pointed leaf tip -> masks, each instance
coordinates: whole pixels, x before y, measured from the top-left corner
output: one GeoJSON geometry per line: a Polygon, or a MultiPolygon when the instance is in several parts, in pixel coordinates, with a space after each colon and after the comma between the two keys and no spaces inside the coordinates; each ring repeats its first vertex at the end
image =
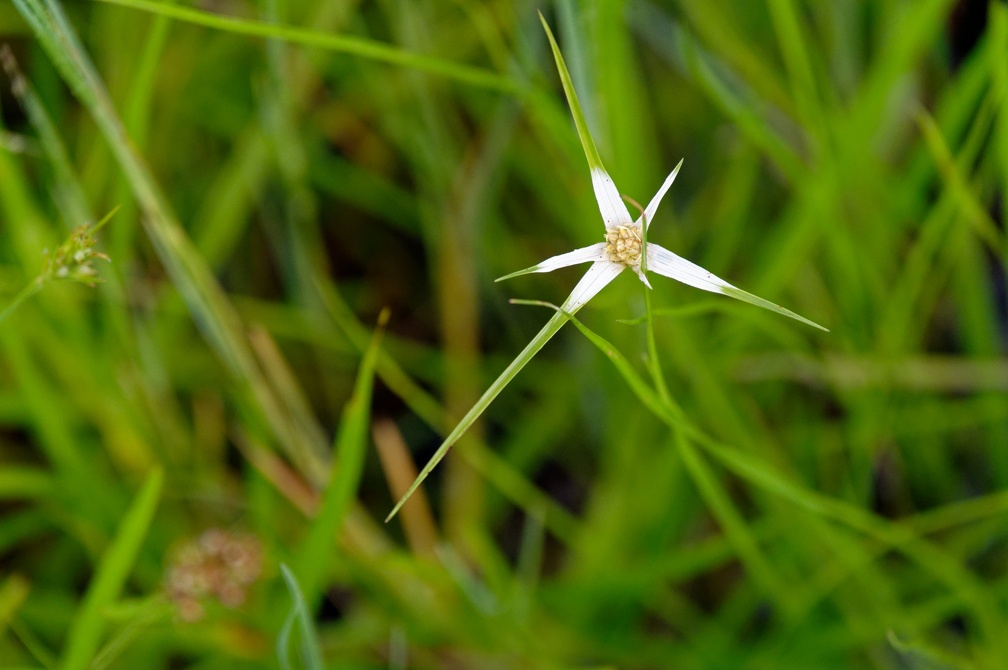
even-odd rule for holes
{"type": "Polygon", "coordinates": [[[603,166],[601,159],[589,130],[568,69],[550,27],[540,12],[540,19],[548,38],[572,117],[591,173],[594,192],[607,229],[611,229],[619,225],[626,225],[632,221],[615,185],[603,166]]]}
{"type": "Polygon", "coordinates": [[[495,279],[495,283],[503,281],[519,276],[536,272],[536,266],[520,270],[513,272],[495,279]]]}
{"type": "Polygon", "coordinates": [[[825,332],[831,332],[827,328],[777,304],[743,290],[730,285],[720,287],[720,292],[725,295],[736,299],[768,310],[790,318],[825,332]]]}

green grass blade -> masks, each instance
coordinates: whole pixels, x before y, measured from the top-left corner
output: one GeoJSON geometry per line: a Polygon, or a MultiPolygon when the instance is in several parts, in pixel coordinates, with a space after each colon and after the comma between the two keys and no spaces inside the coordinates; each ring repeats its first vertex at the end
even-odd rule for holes
{"type": "Polygon", "coordinates": [[[294,627],[297,620],[296,608],[292,607],[279,631],[277,638],[276,651],[282,670],[294,670],[290,660],[290,651],[294,627]]]}
{"type": "Polygon", "coordinates": [[[721,287],[720,292],[729,297],[758,306],[799,321],[808,325],[826,332],[830,332],[828,329],[814,322],[770,301],[737,288],[733,287],[721,287]]]}
{"type": "Polygon", "coordinates": [[[384,521],[389,522],[399,510],[445,456],[453,445],[469,428],[487,408],[490,404],[520,371],[545,345],[559,330],[567,320],[566,316],[557,312],[540,331],[507,367],[443,441],[438,449],[421,471],[416,479],[396,504],[384,521]]]}
{"type": "Polygon", "coordinates": [[[308,535],[297,553],[298,560],[297,571],[306,603],[313,608],[321,594],[321,586],[326,569],[331,563],[331,551],[334,537],[339,531],[359,485],[367,451],[372,391],[382,336],[390,314],[386,310],[380,314],[378,326],[361,364],[353,393],[344,410],[335,442],[335,456],[329,483],[308,535]]]}
{"type": "Polygon", "coordinates": [[[13,464],[0,467],[0,500],[42,498],[56,491],[56,482],[53,476],[48,470],[38,467],[13,464]]]}
{"type": "Polygon", "coordinates": [[[51,0],[14,0],[15,5],[27,20],[63,78],[87,108],[103,133],[144,212],[144,226],[157,253],[204,335],[228,368],[240,380],[242,393],[250,395],[279,442],[298,465],[314,477],[324,472],[323,459],[325,446],[296,433],[258,367],[244,334],[241,319],[205,261],[201,258],[176,217],[147,164],[130,141],[105,88],[58,3],[51,0]]]}
{"type": "Polygon", "coordinates": [[[109,613],[114,629],[114,634],[95,656],[88,670],[104,670],[117,667],[116,663],[135,644],[141,641],[144,634],[149,632],[151,628],[159,623],[171,621],[176,612],[174,604],[163,597],[162,593],[156,593],[142,601],[125,604],[121,611],[109,613]]]}
{"type": "Polygon", "coordinates": [[[281,564],[280,570],[293,602],[291,613],[280,632],[278,636],[278,654],[285,668],[290,667],[288,661],[294,621],[299,624],[301,657],[303,663],[307,670],[325,670],[321,648],[316,629],[306,601],[295,576],[288,566],[281,564]]]}
{"type": "Polygon", "coordinates": [[[761,586],[768,596],[773,597],[789,611],[795,608],[795,597],[801,589],[789,588],[771,565],[725,487],[717,478],[713,470],[700,454],[684,430],[676,430],[675,442],[684,464],[700,494],[743,564],[761,586]]]}
{"type": "MultiPolygon", "coordinates": [[[[892,31],[887,34],[879,54],[873,59],[872,66],[865,75],[855,99],[851,104],[850,128],[845,129],[844,136],[852,139],[868,138],[877,128],[878,119],[884,114],[885,106],[890,99],[895,82],[906,74],[909,68],[936,36],[944,32],[950,6],[954,4],[954,0],[921,0],[914,5],[914,10],[905,14],[904,19],[894,24],[892,31]]],[[[845,148],[853,152],[864,153],[857,141],[850,141],[845,148]]]]}
{"type": "Polygon", "coordinates": [[[520,83],[511,78],[483,69],[456,63],[438,58],[405,51],[374,40],[353,36],[324,34],[292,27],[221,16],[187,7],[146,0],[98,0],[105,3],[148,12],[186,22],[228,32],[257,37],[279,39],[295,44],[363,57],[372,60],[433,73],[470,85],[506,93],[518,93],[521,89],[520,83]]]}
{"type": "Polygon", "coordinates": [[[994,144],[1000,168],[1001,180],[1001,206],[1002,218],[1008,210],[1008,7],[1004,3],[990,2],[989,11],[991,48],[989,49],[992,85],[998,103],[998,118],[994,144]]]}
{"type": "Polygon", "coordinates": [[[966,177],[962,172],[935,120],[926,111],[919,111],[916,116],[916,120],[948,190],[952,194],[979,238],[999,257],[1005,257],[1008,247],[1004,235],[971,188],[966,177]]]}
{"type": "Polygon", "coordinates": [[[541,12],[539,18],[546,32],[575,124],[579,138],[582,144],[590,169],[604,171],[603,165],[587,125],[586,120],[574,89],[571,77],[552,32],[541,12]]]}
{"type": "Polygon", "coordinates": [[[5,45],[0,48],[0,60],[12,83],[11,88],[38,134],[39,142],[55,173],[54,196],[61,209],[67,230],[85,222],[90,218],[90,208],[70,161],[62,140],[49,114],[33,87],[20,70],[9,47],[5,45]]]}
{"type": "MultiPolygon", "coordinates": [[[[797,110],[804,119],[804,126],[819,132],[821,115],[817,98],[817,90],[811,57],[802,32],[808,32],[806,27],[801,24],[799,14],[791,0],[770,0],[768,7],[774,25],[778,43],[788,74],[797,110]]],[[[824,138],[813,138],[817,142],[824,138]]]]}
{"type": "Polygon", "coordinates": [[[83,670],[88,667],[98,648],[106,625],[103,610],[117,598],[135,561],[157,508],[163,481],[163,473],[158,469],[150,475],[121,522],[115,537],[97,565],[83,602],[70,627],[62,665],[63,670],[83,670]]]}
{"type": "Polygon", "coordinates": [[[4,579],[0,586],[0,636],[6,636],[8,626],[28,597],[30,590],[30,583],[23,575],[13,574],[4,579]]]}
{"type": "Polygon", "coordinates": [[[761,583],[767,594],[778,598],[781,602],[789,607],[792,599],[765,557],[724,487],[718,482],[709,465],[705,463],[692,444],[690,435],[698,431],[680,417],[670,397],[665,398],[649,386],[628,361],[613,345],[588,328],[572,315],[565,315],[582,334],[610,359],[620,374],[647,408],[666,420],[675,432],[675,440],[686,468],[698,489],[743,562],[761,583]]]}
{"type": "Polygon", "coordinates": [[[664,378],[657,343],[654,325],[654,317],[652,307],[651,291],[645,286],[643,290],[645,305],[646,332],[648,353],[647,364],[657,391],[663,399],[670,399],[671,395],[664,378]]]}
{"type": "MultiPolygon", "coordinates": [[[[976,577],[955,560],[905,527],[891,524],[867,511],[843,501],[832,499],[793,483],[754,457],[718,443],[705,435],[689,422],[676,405],[664,403],[632,367],[623,355],[604,339],[570,316],[569,320],[612,361],[628,384],[645,406],[685,438],[691,438],[732,472],[821,517],[832,520],[885,542],[893,549],[901,552],[946,585],[969,605],[980,629],[988,636],[997,628],[999,619],[992,601],[976,577]]],[[[732,519],[733,530],[744,532],[740,519],[732,519]]],[[[754,545],[740,548],[750,560],[754,545]]],[[[773,579],[772,572],[759,575],[773,579]]],[[[758,575],[764,569],[757,564],[758,575]]],[[[716,501],[719,506],[730,501],[716,501]]]]}
{"type": "Polygon", "coordinates": [[[0,322],[2,322],[22,304],[28,299],[42,289],[45,284],[41,277],[33,281],[22,289],[0,312],[0,322]]]}
{"type": "Polygon", "coordinates": [[[539,272],[539,266],[542,264],[538,264],[533,266],[513,272],[495,279],[494,282],[500,282],[528,274],[539,272]]]}

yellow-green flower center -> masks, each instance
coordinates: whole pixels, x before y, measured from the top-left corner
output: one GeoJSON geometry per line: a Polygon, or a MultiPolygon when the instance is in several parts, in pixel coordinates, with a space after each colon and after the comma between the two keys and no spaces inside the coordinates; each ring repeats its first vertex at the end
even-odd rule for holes
{"type": "Polygon", "coordinates": [[[641,259],[642,249],[641,228],[637,226],[618,226],[617,228],[607,231],[605,252],[611,261],[631,266],[639,265],[641,259]]]}

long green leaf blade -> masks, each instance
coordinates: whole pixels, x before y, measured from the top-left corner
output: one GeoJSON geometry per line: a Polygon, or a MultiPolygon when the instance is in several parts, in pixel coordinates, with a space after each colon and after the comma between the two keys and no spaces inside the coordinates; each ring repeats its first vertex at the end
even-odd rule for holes
{"type": "Polygon", "coordinates": [[[550,28],[544,17],[539,12],[539,18],[546,32],[575,124],[579,138],[581,142],[590,168],[604,171],[603,165],[589,130],[568,69],[550,28]]]}
{"type": "Polygon", "coordinates": [[[721,287],[720,292],[729,297],[758,306],[796,320],[823,331],[830,332],[827,328],[800,315],[765,299],[738,288],[732,287],[721,287]]]}
{"type": "Polygon", "coordinates": [[[117,598],[132,567],[156,510],[163,481],[162,471],[158,468],[150,475],[123,519],[113,541],[98,563],[84,600],[71,625],[62,666],[63,670],[83,670],[87,668],[99,646],[106,625],[102,611],[117,598]]]}
{"type": "Polygon", "coordinates": [[[384,328],[388,321],[389,313],[386,309],[380,314],[378,326],[363,359],[352,395],[345,407],[335,442],[335,455],[330,481],[308,535],[298,553],[298,572],[304,597],[309,606],[314,606],[321,594],[322,580],[330,560],[329,548],[333,543],[334,534],[338,532],[353,500],[361,478],[368,443],[367,439],[370,417],[371,401],[377,362],[384,328]]]}
{"type": "Polygon", "coordinates": [[[453,445],[471,426],[506,386],[535,355],[559,330],[568,319],[566,315],[557,312],[541,330],[506,368],[444,440],[438,449],[386,518],[386,523],[392,519],[410,497],[445,456],[453,445]]]}
{"type": "Polygon", "coordinates": [[[619,192],[603,165],[590,133],[567,67],[550,28],[540,12],[540,20],[547,34],[573,119],[589,165],[594,190],[601,213],[607,229],[612,229],[621,225],[632,225],[632,220],[619,192]]]}

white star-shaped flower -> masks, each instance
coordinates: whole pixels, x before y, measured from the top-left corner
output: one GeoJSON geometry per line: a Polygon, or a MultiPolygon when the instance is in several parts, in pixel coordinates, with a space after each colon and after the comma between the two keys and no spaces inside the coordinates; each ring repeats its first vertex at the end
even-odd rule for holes
{"type": "Polygon", "coordinates": [[[572,315],[626,268],[632,269],[646,286],[650,287],[645,271],[651,271],[703,290],[721,294],[765,308],[823,330],[827,329],[793,312],[764,299],[737,288],[703,268],[658,245],[646,241],[648,227],[653,220],[661,200],[675,179],[682,164],[681,160],[636,221],[632,219],[619,192],[603,166],[587,126],[567,69],[548,24],[540,15],[552,49],[580,139],[588,161],[594,190],[605,227],[605,241],[550,258],[532,267],[501,277],[498,281],[529,273],[546,272],[577,264],[592,262],[591,266],[560,309],[572,315]]]}
{"type": "Polygon", "coordinates": [[[451,447],[478,418],[494,399],[573,314],[625,269],[630,268],[650,288],[645,271],[652,271],[700,289],[729,296],[776,312],[821,329],[825,328],[775,304],[734,287],[701,267],[647,240],[647,228],[654,217],[660,202],[674,180],[682,164],[677,165],[637,220],[632,219],[616,187],[604,168],[589,132],[567,69],[551,31],[540,13],[540,18],[548,36],[579,136],[589,164],[593,186],[605,227],[605,241],[550,258],[535,266],[503,277],[497,281],[533,272],[547,272],[571,265],[592,262],[591,266],[559,310],[499,376],[449,434],[386,518],[391,519],[449,451],[451,447]]]}

